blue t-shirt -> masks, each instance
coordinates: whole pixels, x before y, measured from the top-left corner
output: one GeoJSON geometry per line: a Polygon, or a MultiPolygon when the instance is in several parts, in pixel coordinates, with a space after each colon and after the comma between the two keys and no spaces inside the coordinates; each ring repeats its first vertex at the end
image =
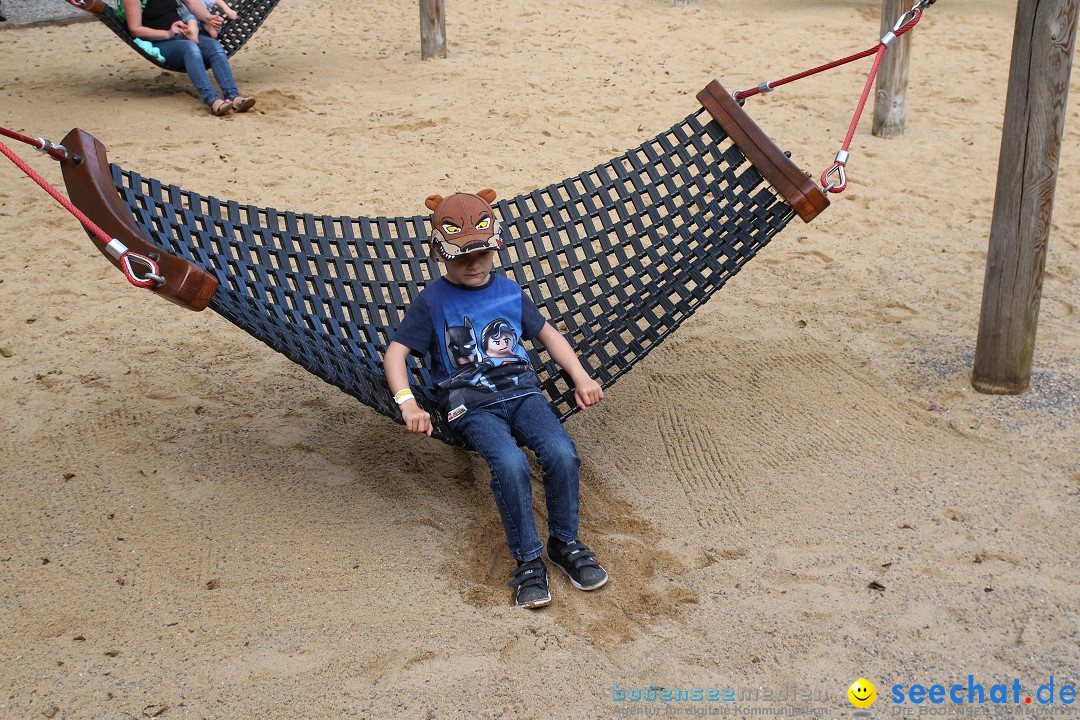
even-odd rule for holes
{"type": "Polygon", "coordinates": [[[494,273],[484,286],[475,288],[457,285],[442,277],[424,289],[409,308],[392,339],[417,353],[426,354],[438,394],[438,399],[452,424],[469,410],[540,391],[539,380],[520,341],[536,338],[546,322],[535,305],[518,284],[503,276],[494,273]]]}

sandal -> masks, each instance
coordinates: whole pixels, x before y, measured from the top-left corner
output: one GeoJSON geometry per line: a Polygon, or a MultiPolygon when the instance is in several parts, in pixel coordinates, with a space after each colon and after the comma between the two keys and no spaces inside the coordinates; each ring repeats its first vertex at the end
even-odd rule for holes
{"type": "Polygon", "coordinates": [[[248,97],[238,96],[232,99],[231,102],[232,108],[237,112],[245,112],[251,109],[256,103],[256,99],[248,97]]]}
{"type": "Polygon", "coordinates": [[[214,101],[210,108],[211,113],[216,116],[224,116],[233,111],[234,105],[228,101],[220,98],[214,101]]]}

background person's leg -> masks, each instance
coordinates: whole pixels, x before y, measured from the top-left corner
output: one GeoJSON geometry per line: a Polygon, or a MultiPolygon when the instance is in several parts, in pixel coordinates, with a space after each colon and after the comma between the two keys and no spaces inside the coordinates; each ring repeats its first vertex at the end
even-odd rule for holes
{"type": "Polygon", "coordinates": [[[205,104],[212,107],[215,100],[220,99],[219,95],[212,85],[199,46],[183,37],[153,43],[163,55],[167,64],[174,67],[183,67],[205,104]]]}
{"type": "Polygon", "coordinates": [[[209,62],[211,70],[225,100],[231,100],[239,94],[227,55],[219,41],[201,33],[199,37],[199,47],[202,57],[209,62]]]}

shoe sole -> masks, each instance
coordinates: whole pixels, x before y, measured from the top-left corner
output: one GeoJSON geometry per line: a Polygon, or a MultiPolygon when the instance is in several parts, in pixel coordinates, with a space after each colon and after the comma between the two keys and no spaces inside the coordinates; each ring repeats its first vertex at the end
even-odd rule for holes
{"type": "Polygon", "coordinates": [[[518,607],[529,609],[536,609],[544,607],[550,604],[552,600],[550,593],[546,598],[519,605],[518,607]]]}
{"type": "Polygon", "coordinates": [[[604,580],[592,586],[584,586],[575,581],[568,571],[557,562],[549,557],[551,563],[565,574],[575,588],[584,591],[592,591],[598,589],[606,584],[610,578],[610,574],[605,574],[604,580]]]}

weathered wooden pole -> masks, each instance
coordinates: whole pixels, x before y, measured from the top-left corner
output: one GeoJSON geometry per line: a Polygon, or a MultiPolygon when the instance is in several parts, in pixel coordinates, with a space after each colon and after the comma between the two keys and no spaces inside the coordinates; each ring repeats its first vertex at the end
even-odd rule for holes
{"type": "Polygon", "coordinates": [[[1018,0],[993,214],[972,380],[972,385],[982,393],[1019,394],[1029,387],[1041,293],[1065,115],[1080,0],[1018,0]]]}
{"type": "Polygon", "coordinates": [[[445,7],[444,0],[419,0],[421,33],[421,59],[426,60],[434,58],[446,58],[445,13],[445,7]]]}
{"type": "MultiPolygon", "coordinates": [[[[896,39],[883,58],[877,76],[872,132],[874,136],[890,138],[903,135],[907,108],[907,92],[909,81],[909,67],[913,32],[907,32],[896,39]]],[[[882,0],[881,37],[893,30],[894,23],[911,8],[911,0],[882,0]]]]}

